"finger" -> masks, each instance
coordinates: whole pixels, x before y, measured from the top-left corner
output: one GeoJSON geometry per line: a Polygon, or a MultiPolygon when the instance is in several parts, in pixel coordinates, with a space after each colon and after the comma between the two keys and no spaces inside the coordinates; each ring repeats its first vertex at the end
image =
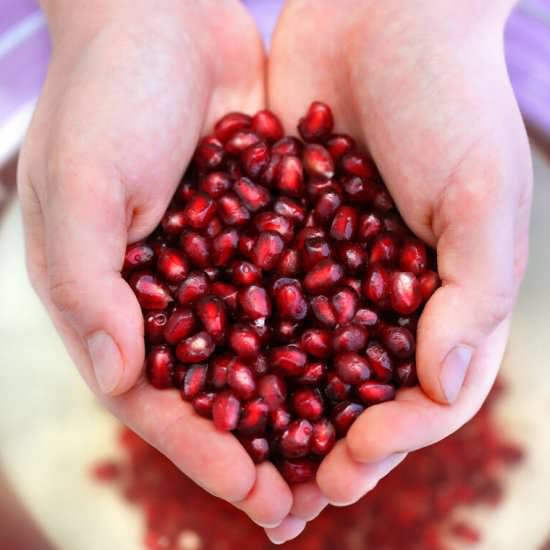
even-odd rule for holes
{"type": "Polygon", "coordinates": [[[509,320],[501,324],[476,352],[465,380],[463,390],[454,404],[450,406],[434,402],[419,387],[398,391],[396,401],[383,403],[366,409],[349,430],[346,439],[350,454],[358,462],[376,462],[393,453],[410,452],[437,442],[454,432],[476,413],[489,392],[498,371],[508,336],[509,320]]]}
{"type": "Polygon", "coordinates": [[[319,515],[328,504],[328,500],[322,493],[315,481],[311,481],[294,485],[291,489],[293,496],[293,504],[289,514],[306,521],[311,521],[319,515]]]}
{"type": "Polygon", "coordinates": [[[269,539],[275,544],[281,544],[297,537],[306,527],[306,523],[304,520],[288,515],[278,527],[264,529],[269,539]]]}
{"type": "Polygon", "coordinates": [[[345,440],[341,440],[321,463],[316,478],[321,491],[331,504],[337,506],[346,506],[354,503],[374,488],[381,479],[405,459],[406,453],[399,453],[391,454],[377,461],[366,464],[357,462],[351,455],[345,440]]]}
{"type": "Polygon", "coordinates": [[[289,513],[293,505],[293,496],[289,487],[275,467],[270,463],[266,462],[256,466],[256,475],[255,484],[244,500],[236,502],[235,506],[247,514],[254,522],[263,527],[275,527],[279,525],[289,513]]]}

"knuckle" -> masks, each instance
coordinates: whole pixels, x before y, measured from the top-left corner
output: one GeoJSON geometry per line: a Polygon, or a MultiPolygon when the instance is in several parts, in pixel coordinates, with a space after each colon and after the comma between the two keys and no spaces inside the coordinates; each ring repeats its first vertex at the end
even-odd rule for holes
{"type": "Polygon", "coordinates": [[[484,300],[485,304],[485,321],[490,328],[497,326],[511,314],[515,303],[515,294],[512,289],[505,288],[499,291],[493,292],[487,295],[484,300]]]}
{"type": "Polygon", "coordinates": [[[49,289],[50,298],[53,304],[61,313],[78,311],[80,309],[81,299],[80,285],[75,279],[54,279],[50,282],[49,289]]]}

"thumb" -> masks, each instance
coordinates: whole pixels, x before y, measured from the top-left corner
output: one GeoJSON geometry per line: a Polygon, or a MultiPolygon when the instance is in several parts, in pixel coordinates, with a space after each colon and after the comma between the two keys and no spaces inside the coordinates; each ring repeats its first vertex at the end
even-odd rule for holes
{"type": "MultiPolygon", "coordinates": [[[[141,374],[144,358],[143,329],[141,311],[133,293],[120,274],[127,238],[127,213],[125,192],[122,184],[117,178],[87,167],[76,171],[76,176],[63,176],[47,184],[46,200],[42,200],[44,221],[44,238],[50,299],[63,317],[74,329],[87,349],[94,372],[83,372],[85,380],[95,379],[101,392],[112,395],[123,393],[134,385],[141,374]]],[[[81,369],[90,367],[76,365],[81,369]]]]}
{"type": "MultiPolygon", "coordinates": [[[[451,403],[455,401],[464,382],[469,365],[479,346],[512,311],[516,290],[514,264],[516,229],[513,187],[498,175],[498,170],[490,174],[486,163],[480,173],[470,169],[461,170],[444,189],[433,216],[433,227],[437,240],[438,267],[443,284],[429,300],[419,322],[417,360],[418,377],[424,391],[434,400],[443,403],[451,403]]],[[[496,376],[498,365],[486,376],[496,376]]]]}

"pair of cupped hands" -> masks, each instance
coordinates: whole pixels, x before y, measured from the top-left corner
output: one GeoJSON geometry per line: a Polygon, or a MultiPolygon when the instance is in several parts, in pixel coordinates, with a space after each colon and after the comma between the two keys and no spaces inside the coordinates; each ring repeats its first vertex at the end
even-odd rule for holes
{"type": "Polygon", "coordinates": [[[44,0],[53,42],[53,54],[47,80],[21,154],[19,177],[30,277],[87,384],[109,410],[163,453],[199,485],[247,513],[275,543],[295,538],[328,503],[345,506],[358,500],[412,451],[440,440],[464,424],[480,407],[494,380],[504,352],[511,312],[526,264],[532,169],[526,136],[505,68],[501,33],[512,1],[350,0],[291,0],[284,5],[267,58],[253,20],[237,0],[164,1],[136,0],[44,0]],[[197,416],[176,392],[159,392],[143,380],[143,320],[137,300],[120,273],[126,245],[148,235],[160,220],[200,138],[223,113],[236,110],[252,113],[267,106],[279,115],[290,133],[313,99],[332,105],[338,130],[352,134],[372,154],[406,222],[419,237],[436,248],[442,285],[429,300],[418,327],[417,366],[421,387],[399,391],[396,400],[368,408],[320,465],[315,481],[290,487],[270,462],[255,466],[233,434],[217,432],[211,422],[197,416]]]}

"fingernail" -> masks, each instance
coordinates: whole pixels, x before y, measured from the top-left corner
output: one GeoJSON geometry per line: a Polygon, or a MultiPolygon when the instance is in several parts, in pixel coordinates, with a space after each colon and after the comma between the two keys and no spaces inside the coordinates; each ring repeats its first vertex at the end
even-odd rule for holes
{"type": "Polygon", "coordinates": [[[463,385],[464,379],[473,354],[474,349],[468,346],[460,345],[451,350],[445,359],[440,374],[440,383],[446,399],[449,403],[453,403],[456,399],[463,385]]]}
{"type": "Polygon", "coordinates": [[[119,384],[122,373],[122,363],[119,349],[110,335],[103,331],[99,331],[88,338],[87,342],[90,355],[98,384],[101,391],[105,394],[111,394],[119,384]]]}

